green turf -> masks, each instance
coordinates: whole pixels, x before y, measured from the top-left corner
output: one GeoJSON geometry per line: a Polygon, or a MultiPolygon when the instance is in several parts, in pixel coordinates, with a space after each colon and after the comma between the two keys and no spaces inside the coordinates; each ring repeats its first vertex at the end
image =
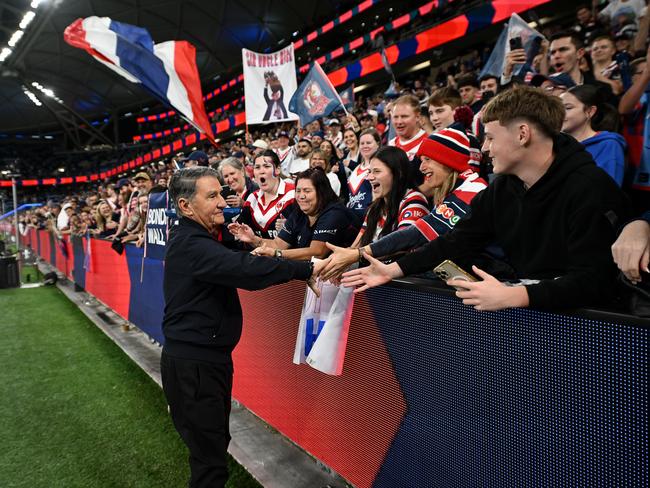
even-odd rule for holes
{"type": "MultiPolygon", "coordinates": [[[[0,417],[2,440],[0,451],[0,487],[141,487],[146,488],[188,486],[187,452],[174,429],[167,412],[164,397],[159,387],[55,288],[0,290],[0,417]]],[[[229,486],[239,488],[260,487],[247,473],[233,462],[229,486]]]]}
{"type": "Polygon", "coordinates": [[[23,265],[21,268],[21,282],[24,284],[31,284],[40,282],[43,278],[36,265],[23,265]]]}

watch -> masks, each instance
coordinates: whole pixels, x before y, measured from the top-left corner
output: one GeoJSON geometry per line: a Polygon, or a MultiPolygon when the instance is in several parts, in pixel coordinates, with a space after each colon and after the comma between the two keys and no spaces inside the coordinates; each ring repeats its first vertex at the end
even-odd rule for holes
{"type": "Polygon", "coordinates": [[[274,253],[274,257],[277,258],[282,258],[282,250],[280,249],[275,249],[274,253]]]}

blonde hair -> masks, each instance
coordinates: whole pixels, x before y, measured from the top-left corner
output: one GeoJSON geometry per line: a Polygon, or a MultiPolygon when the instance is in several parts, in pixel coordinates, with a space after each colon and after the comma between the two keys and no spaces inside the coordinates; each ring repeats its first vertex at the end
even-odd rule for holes
{"type": "Polygon", "coordinates": [[[455,170],[451,170],[451,171],[442,184],[442,185],[434,189],[432,197],[433,205],[434,208],[441,204],[444,200],[451,192],[455,186],[458,178],[459,173],[455,170]]]}

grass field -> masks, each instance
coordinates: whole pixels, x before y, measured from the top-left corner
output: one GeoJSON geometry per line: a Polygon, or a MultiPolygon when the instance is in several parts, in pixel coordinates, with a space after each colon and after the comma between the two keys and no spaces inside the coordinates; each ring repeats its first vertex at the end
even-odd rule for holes
{"type": "MultiPolygon", "coordinates": [[[[0,416],[2,439],[0,454],[0,487],[138,487],[147,488],[188,486],[187,452],[172,425],[161,389],[54,287],[0,290],[0,416]]],[[[244,470],[233,462],[229,486],[233,488],[260,487],[244,470]]]]}

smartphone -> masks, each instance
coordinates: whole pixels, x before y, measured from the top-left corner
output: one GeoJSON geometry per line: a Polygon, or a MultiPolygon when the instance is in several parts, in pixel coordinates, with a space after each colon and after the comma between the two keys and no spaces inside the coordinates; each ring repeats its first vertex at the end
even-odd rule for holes
{"type": "Polygon", "coordinates": [[[230,196],[232,196],[236,195],[236,191],[232,189],[229,185],[224,185],[222,188],[221,192],[221,196],[225,199],[230,196]]]}
{"type": "Polygon", "coordinates": [[[512,51],[518,49],[522,49],[523,47],[522,41],[521,37],[515,37],[509,39],[510,50],[512,51]]]}
{"type": "MultiPolygon", "coordinates": [[[[479,281],[476,277],[467,272],[450,260],[445,260],[436,267],[433,270],[437,277],[446,282],[448,279],[456,279],[471,282],[475,282],[479,281]]],[[[464,288],[460,287],[453,287],[458,290],[464,288]]]]}

